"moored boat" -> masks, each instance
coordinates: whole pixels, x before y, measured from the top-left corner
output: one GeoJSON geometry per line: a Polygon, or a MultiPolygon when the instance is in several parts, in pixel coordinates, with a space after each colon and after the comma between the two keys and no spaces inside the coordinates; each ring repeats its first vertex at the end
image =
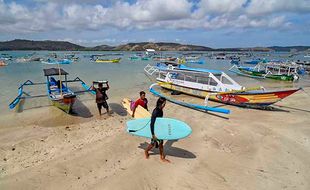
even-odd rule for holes
{"type": "Polygon", "coordinates": [[[118,58],[116,59],[96,59],[95,62],[98,63],[119,63],[121,59],[122,58],[118,58]]]}
{"type": "Polygon", "coordinates": [[[235,81],[222,71],[204,69],[200,69],[187,67],[181,65],[178,67],[168,67],[164,69],[163,68],[158,70],[158,77],[156,78],[158,85],[166,89],[183,93],[203,98],[210,100],[233,105],[252,108],[264,108],[277,102],[299,90],[299,88],[295,89],[284,90],[276,91],[265,91],[265,89],[261,87],[247,88],[242,86],[235,81]]]}
{"type": "Polygon", "coordinates": [[[76,96],[73,91],[70,90],[67,85],[67,77],[68,73],[62,69],[60,68],[51,68],[47,69],[44,69],[44,76],[46,76],[46,83],[48,96],[51,101],[53,105],[66,112],[67,113],[71,113],[73,104],[75,103],[76,97],[76,96]],[[65,80],[64,81],[60,80],[56,81],[57,80],[53,77],[56,76],[65,76],[65,80]]]}
{"type": "Polygon", "coordinates": [[[46,82],[40,82],[36,83],[28,80],[19,86],[18,90],[18,94],[16,98],[9,104],[9,109],[13,109],[19,104],[20,100],[25,99],[43,97],[48,97],[52,105],[62,110],[67,113],[71,113],[74,104],[76,100],[76,94],[78,93],[89,92],[95,95],[95,92],[91,90],[91,88],[86,85],[78,76],[73,80],[68,80],[67,77],[68,73],[60,68],[50,68],[48,69],[43,69],[44,75],[46,78],[46,82]],[[47,94],[37,95],[32,95],[24,92],[24,86],[34,86],[36,85],[46,85],[47,94]],[[73,82],[80,82],[84,90],[82,91],[73,92],[68,86],[68,84],[73,82]],[[59,80],[54,79],[59,75],[59,80]],[[64,76],[64,80],[62,80],[62,76],[64,76]]]}
{"type": "Polygon", "coordinates": [[[229,69],[231,71],[236,73],[240,75],[246,76],[254,78],[265,78],[277,80],[288,81],[295,81],[299,79],[298,71],[300,67],[296,64],[289,64],[273,62],[268,62],[270,63],[265,63],[259,64],[254,67],[250,67],[238,66],[235,65],[229,69]],[[233,69],[235,69],[236,67],[237,71],[233,69]]]}
{"type": "Polygon", "coordinates": [[[74,61],[67,59],[62,59],[56,60],[48,58],[46,61],[41,61],[42,63],[47,64],[70,64],[74,61]]]}
{"type": "Polygon", "coordinates": [[[0,60],[9,61],[11,61],[13,57],[10,55],[6,53],[2,53],[1,55],[0,53],[0,60]]]}
{"type": "Polygon", "coordinates": [[[175,57],[166,57],[158,56],[154,56],[152,59],[155,61],[175,61],[178,59],[175,57]]]}

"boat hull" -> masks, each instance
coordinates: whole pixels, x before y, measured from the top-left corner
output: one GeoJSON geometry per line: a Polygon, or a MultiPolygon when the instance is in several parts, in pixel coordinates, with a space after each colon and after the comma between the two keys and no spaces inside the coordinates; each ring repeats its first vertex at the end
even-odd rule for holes
{"type": "Polygon", "coordinates": [[[72,108],[76,100],[76,95],[64,95],[64,97],[60,99],[51,99],[52,105],[62,110],[67,113],[71,113],[72,112],[72,108]]]}
{"type": "Polygon", "coordinates": [[[187,87],[164,82],[158,82],[158,85],[166,89],[180,92],[194,96],[204,98],[208,97],[208,99],[214,101],[237,106],[253,108],[263,108],[273,104],[294,93],[300,89],[297,89],[266,92],[262,91],[256,92],[245,91],[239,92],[215,92],[207,91],[196,89],[194,89],[187,87]]]}
{"type": "Polygon", "coordinates": [[[250,71],[252,70],[242,68],[238,68],[239,71],[248,75],[259,77],[267,78],[276,80],[289,81],[294,81],[295,79],[293,75],[284,75],[286,74],[278,75],[266,75],[266,73],[264,72],[254,71],[250,71]]]}
{"type": "Polygon", "coordinates": [[[112,60],[97,60],[94,62],[99,63],[119,63],[120,61],[120,59],[114,59],[112,60]]]}

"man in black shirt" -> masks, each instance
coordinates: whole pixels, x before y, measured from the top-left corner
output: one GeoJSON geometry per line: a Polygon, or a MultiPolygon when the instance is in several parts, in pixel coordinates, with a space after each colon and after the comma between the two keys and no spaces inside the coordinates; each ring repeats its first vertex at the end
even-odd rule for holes
{"type": "Polygon", "coordinates": [[[158,117],[163,117],[163,108],[164,108],[166,103],[166,99],[162,97],[160,97],[157,101],[156,108],[153,110],[151,120],[150,128],[152,136],[151,144],[149,145],[145,151],[145,156],[148,160],[149,156],[149,153],[148,153],[155,145],[156,149],[159,145],[160,156],[161,160],[165,162],[170,162],[169,160],[165,159],[163,144],[163,140],[157,139],[156,135],[155,137],[154,129],[157,116],[158,117]]]}
{"type": "Polygon", "coordinates": [[[106,85],[106,87],[103,87],[103,82],[99,82],[98,84],[98,88],[95,88],[94,85],[91,87],[91,90],[95,90],[96,92],[96,100],[97,106],[99,113],[100,117],[101,115],[101,111],[102,107],[106,109],[107,113],[109,113],[109,108],[108,104],[106,100],[108,99],[108,97],[106,93],[106,92],[109,88],[109,85],[107,80],[106,85]]]}

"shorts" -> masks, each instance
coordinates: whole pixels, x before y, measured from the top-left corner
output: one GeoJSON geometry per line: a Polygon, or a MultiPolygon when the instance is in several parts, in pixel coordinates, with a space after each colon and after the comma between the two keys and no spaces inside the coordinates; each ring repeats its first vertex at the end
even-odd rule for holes
{"type": "Polygon", "coordinates": [[[154,144],[157,149],[158,147],[159,144],[163,144],[163,140],[157,139],[158,140],[151,139],[151,143],[154,147],[154,144]]]}
{"type": "Polygon", "coordinates": [[[101,102],[103,103],[97,103],[97,104],[98,109],[102,109],[100,108],[102,107],[106,109],[110,108],[109,107],[106,101],[101,102]]]}

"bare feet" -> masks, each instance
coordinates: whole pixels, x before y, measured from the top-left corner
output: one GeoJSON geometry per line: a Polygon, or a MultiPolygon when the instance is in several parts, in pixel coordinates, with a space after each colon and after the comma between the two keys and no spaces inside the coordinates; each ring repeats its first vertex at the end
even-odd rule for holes
{"type": "Polygon", "coordinates": [[[149,159],[149,155],[148,151],[145,151],[145,158],[148,159],[149,159]]]}
{"type": "Polygon", "coordinates": [[[171,163],[170,160],[163,158],[161,158],[161,161],[169,163],[171,163]]]}

